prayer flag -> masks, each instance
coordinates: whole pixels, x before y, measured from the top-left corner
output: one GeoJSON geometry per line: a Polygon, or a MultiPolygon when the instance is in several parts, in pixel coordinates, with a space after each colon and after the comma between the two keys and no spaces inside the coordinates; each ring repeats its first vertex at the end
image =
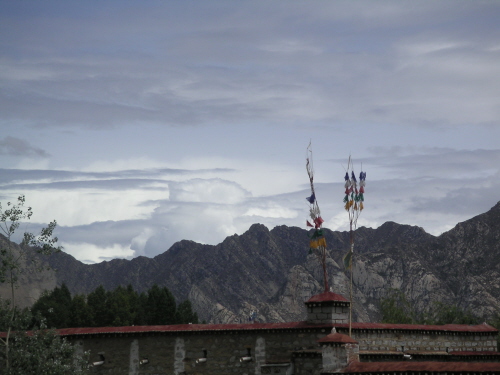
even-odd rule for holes
{"type": "Polygon", "coordinates": [[[353,254],[351,250],[349,250],[343,258],[344,266],[346,270],[350,270],[352,266],[352,256],[353,254]]]}
{"type": "Polygon", "coordinates": [[[321,217],[317,217],[314,221],[315,224],[318,229],[324,221],[321,217]]]}

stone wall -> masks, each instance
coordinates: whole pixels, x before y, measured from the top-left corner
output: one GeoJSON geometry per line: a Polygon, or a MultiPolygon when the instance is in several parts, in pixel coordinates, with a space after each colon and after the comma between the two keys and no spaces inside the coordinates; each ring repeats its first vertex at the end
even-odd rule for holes
{"type": "Polygon", "coordinates": [[[335,305],[321,304],[315,305],[309,304],[307,307],[307,320],[309,323],[320,324],[338,324],[347,323],[349,318],[349,309],[348,305],[335,305]]]}
{"type": "Polygon", "coordinates": [[[373,351],[400,351],[404,350],[421,351],[497,351],[496,333],[461,333],[440,331],[442,332],[416,331],[363,331],[353,330],[353,338],[358,341],[360,350],[364,351],[368,350],[373,351]]]}
{"type": "Polygon", "coordinates": [[[305,350],[320,351],[317,340],[328,334],[330,330],[323,328],[282,331],[232,331],[210,332],[184,332],[180,334],[151,333],[123,335],[99,335],[71,341],[78,347],[78,352],[91,350],[90,362],[94,362],[100,360],[99,353],[103,353],[105,360],[103,365],[92,368],[92,373],[133,375],[140,374],[198,374],[211,375],[248,374],[264,375],[268,373],[275,373],[304,375],[319,374],[321,369],[321,357],[316,356],[315,360],[301,360],[301,357],[294,358],[293,353],[305,350]],[[143,365],[139,364],[142,359],[147,359],[148,363],[143,365]],[[240,360],[244,357],[251,357],[250,361],[240,360]],[[206,361],[196,361],[201,358],[206,358],[206,361]]]}
{"type": "Polygon", "coordinates": [[[339,345],[323,345],[322,349],[322,353],[323,367],[325,371],[337,371],[347,366],[348,360],[346,351],[345,346],[339,345]]]}
{"type": "MultiPolygon", "coordinates": [[[[323,354],[327,364],[330,357],[332,367],[349,362],[359,356],[359,351],[432,351],[437,352],[452,351],[496,351],[496,332],[478,332],[421,331],[358,329],[353,329],[353,337],[358,343],[351,347],[346,343],[334,349],[329,349],[331,353],[322,353],[322,349],[317,341],[331,333],[331,326],[282,329],[236,329],[148,332],[97,333],[68,336],[69,340],[76,346],[77,352],[90,351],[90,362],[100,362],[100,354],[104,355],[104,364],[92,368],[92,373],[130,375],[148,374],[163,375],[199,374],[208,375],[264,375],[268,374],[297,375],[319,375],[323,367],[323,354]],[[145,364],[140,364],[141,360],[147,360],[145,364]]],[[[346,334],[345,328],[336,328],[340,332],[346,334]]]]}
{"type": "Polygon", "coordinates": [[[317,350],[302,351],[292,352],[293,359],[294,369],[294,375],[319,375],[322,370],[322,355],[321,348],[317,350]]]}

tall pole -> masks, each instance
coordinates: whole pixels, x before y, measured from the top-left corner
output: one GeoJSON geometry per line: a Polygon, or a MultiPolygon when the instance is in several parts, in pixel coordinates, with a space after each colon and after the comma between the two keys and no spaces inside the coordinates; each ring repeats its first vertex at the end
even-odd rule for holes
{"type": "Polygon", "coordinates": [[[306,163],[306,168],[310,182],[311,196],[306,198],[310,205],[310,217],[312,222],[306,219],[306,226],[314,228],[314,231],[310,237],[310,252],[314,252],[321,264],[323,272],[324,292],[329,292],[328,277],[326,263],[327,247],[325,238],[323,233],[322,224],[324,221],[321,217],[320,211],[314,188],[314,172],[312,155],[311,142],[307,148],[306,163]]]}
{"type": "Polygon", "coordinates": [[[361,171],[359,175],[359,190],[358,187],[358,182],[354,173],[351,157],[349,156],[345,177],[345,198],[344,196],[345,209],[348,213],[349,218],[350,234],[349,248],[348,252],[344,257],[344,265],[346,270],[350,270],[350,286],[349,329],[349,336],[352,336],[352,321],[353,299],[353,269],[354,247],[354,240],[355,230],[357,226],[357,220],[363,208],[366,173],[361,171]]]}
{"type": "Polygon", "coordinates": [[[329,290],[328,278],[326,264],[326,246],[322,246],[320,250],[321,250],[322,256],[322,263],[323,272],[324,288],[324,292],[328,292],[329,290]]]}
{"type": "Polygon", "coordinates": [[[349,336],[352,337],[352,319],[353,299],[353,267],[352,262],[353,264],[354,251],[353,253],[354,245],[354,233],[352,229],[352,221],[351,219],[350,226],[350,247],[351,257],[350,278],[350,295],[349,316],[349,336]]]}

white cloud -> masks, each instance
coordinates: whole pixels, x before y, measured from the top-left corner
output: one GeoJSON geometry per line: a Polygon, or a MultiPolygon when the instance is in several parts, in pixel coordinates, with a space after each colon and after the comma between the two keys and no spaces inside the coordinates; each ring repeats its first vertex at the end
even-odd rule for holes
{"type": "Polygon", "coordinates": [[[170,199],[174,201],[187,202],[201,202],[210,203],[233,204],[241,202],[250,194],[240,186],[232,182],[216,179],[207,180],[201,179],[194,179],[174,184],[172,187],[170,199]]]}
{"type": "Polygon", "coordinates": [[[164,162],[158,161],[145,156],[141,157],[132,157],[125,159],[105,160],[101,160],[93,162],[89,164],[80,170],[86,172],[112,172],[128,170],[141,170],[152,169],[165,168],[166,166],[164,162]]]}
{"type": "Polygon", "coordinates": [[[298,165],[296,169],[290,167],[290,163],[282,159],[272,160],[261,160],[257,157],[252,158],[248,157],[222,158],[224,157],[204,157],[194,158],[193,157],[184,159],[178,164],[180,168],[193,169],[204,169],[225,168],[233,170],[224,174],[224,179],[230,179],[243,187],[254,196],[264,196],[278,194],[293,191],[303,182],[305,173],[301,168],[306,168],[302,165],[298,165]]]}
{"type": "Polygon", "coordinates": [[[445,51],[461,47],[461,44],[456,42],[444,41],[440,42],[436,40],[431,41],[409,44],[404,44],[400,47],[402,51],[406,54],[408,54],[414,57],[442,51],[445,51]]]}
{"type": "Polygon", "coordinates": [[[130,247],[117,244],[105,247],[101,247],[91,243],[74,243],[61,241],[61,245],[64,247],[64,251],[84,263],[90,264],[118,258],[125,259],[129,259],[136,253],[130,247]]]}
{"type": "Polygon", "coordinates": [[[162,189],[133,189],[119,191],[92,189],[58,190],[32,190],[28,188],[24,192],[27,198],[27,202],[34,210],[33,220],[37,222],[49,222],[56,219],[59,225],[66,226],[84,225],[100,221],[116,221],[148,218],[156,204],[154,201],[168,198],[168,187],[166,186],[162,189]],[[144,202],[152,202],[147,204],[144,202]]]}
{"type": "Polygon", "coordinates": [[[318,197],[327,228],[348,230],[342,203],[342,165],[349,154],[365,163],[368,174],[365,210],[358,224],[375,227],[388,220],[418,225],[435,234],[490,208],[498,197],[498,155],[500,92],[498,6],[495,2],[463,3],[459,7],[453,2],[424,2],[412,7],[397,1],[369,2],[216,2],[191,7],[182,2],[151,7],[142,3],[131,8],[114,3],[104,8],[97,2],[84,10],[89,17],[80,17],[79,9],[72,6],[32,4],[31,12],[1,4],[0,21],[6,28],[1,60],[0,129],[10,142],[4,142],[0,191],[3,197],[25,193],[39,223],[57,219],[69,245],[94,242],[93,252],[127,253],[127,244],[139,254],[155,255],[168,249],[176,240],[187,239],[216,244],[232,233],[241,233],[257,220],[270,228],[280,224],[305,226],[308,189],[303,156],[309,139],[313,139],[318,197]]]}
{"type": "Polygon", "coordinates": [[[285,207],[281,207],[277,205],[271,204],[270,203],[269,207],[252,207],[247,210],[242,216],[254,216],[264,218],[292,219],[296,218],[298,216],[296,211],[290,209],[285,207]]]}
{"type": "Polygon", "coordinates": [[[144,251],[144,249],[149,238],[154,234],[154,230],[153,228],[145,227],[140,233],[140,234],[136,236],[132,239],[130,248],[134,250],[136,255],[142,254],[144,251]]]}

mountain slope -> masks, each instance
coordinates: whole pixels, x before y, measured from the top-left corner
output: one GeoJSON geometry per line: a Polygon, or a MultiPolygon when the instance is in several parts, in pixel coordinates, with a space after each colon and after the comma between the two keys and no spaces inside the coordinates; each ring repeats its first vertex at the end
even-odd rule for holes
{"type": "MultiPolygon", "coordinates": [[[[182,240],[155,258],[138,257],[132,260],[115,260],[87,266],[65,253],[53,255],[48,262],[58,271],[43,275],[47,286],[66,283],[72,293],[88,293],[101,284],[107,289],[129,284],[139,291],[145,290],[155,283],[167,286],[179,301],[189,297],[201,318],[209,322],[232,322],[246,320],[253,309],[261,321],[285,321],[302,320],[305,316],[304,300],[322,291],[322,269],[314,255],[308,255],[308,231],[294,227],[279,226],[269,231],[265,226],[254,223],[245,234],[227,237],[222,243],[213,246],[182,240]]],[[[388,222],[376,229],[362,227],[357,230],[355,239],[354,296],[355,319],[360,321],[379,320],[379,301],[392,287],[402,290],[417,310],[425,310],[435,301],[457,304],[464,309],[469,309],[479,316],[489,318],[500,309],[500,202],[489,211],[464,222],[438,237],[426,233],[422,228],[388,222]]],[[[325,234],[330,254],[327,264],[330,286],[334,292],[349,296],[349,280],[343,269],[342,258],[349,247],[349,233],[326,230],[325,234]]]]}

